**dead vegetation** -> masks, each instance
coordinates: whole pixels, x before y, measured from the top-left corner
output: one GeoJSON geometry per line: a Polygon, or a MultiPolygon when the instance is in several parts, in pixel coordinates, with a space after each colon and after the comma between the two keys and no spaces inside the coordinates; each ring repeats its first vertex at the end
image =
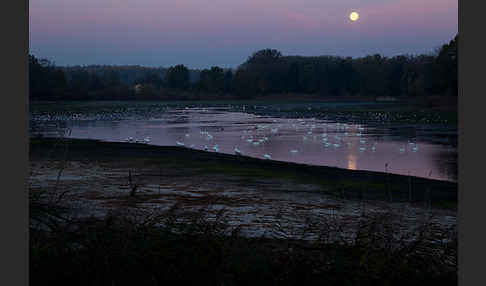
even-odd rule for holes
{"type": "MultiPolygon", "coordinates": [[[[82,200],[72,180],[63,183],[62,177],[69,167],[65,159],[58,172],[54,172],[53,180],[42,186],[30,186],[30,280],[32,284],[71,285],[147,285],[180,284],[217,285],[419,285],[429,284],[457,285],[457,231],[455,221],[449,224],[441,223],[440,213],[425,210],[406,220],[404,216],[405,209],[374,205],[364,200],[355,202],[360,208],[345,213],[352,201],[339,202],[330,200],[308,203],[296,201],[303,196],[290,196],[291,205],[275,198],[290,193],[276,191],[271,184],[267,194],[273,195],[262,200],[256,195],[265,189],[245,194],[238,193],[239,199],[223,196],[224,187],[218,186],[218,193],[201,192],[199,197],[177,194],[170,196],[158,187],[149,191],[141,173],[123,172],[103,182],[97,176],[94,184],[86,185],[86,180],[80,182],[93,193],[88,201],[104,201],[105,214],[80,214],[81,208],[73,207],[72,199],[82,200]],[[260,214],[251,222],[235,221],[234,207],[244,207],[241,212],[260,214]],[[105,194],[108,182],[123,184],[125,188],[115,187],[119,193],[105,194]],[[258,229],[265,226],[266,230],[249,236],[248,232],[259,219],[258,229]],[[261,214],[258,204],[274,206],[269,212],[261,214]],[[155,202],[155,206],[149,208],[146,204],[155,202]],[[179,200],[166,200],[177,195],[179,200]],[[101,183],[101,191],[94,187],[101,183]],[[256,209],[249,211],[249,204],[256,209]]],[[[181,192],[190,190],[190,184],[186,184],[181,192]]],[[[187,177],[171,178],[184,181],[187,177]]],[[[32,170],[34,176],[41,168],[32,170]]],[[[160,183],[160,178],[152,176],[160,183]]]]}

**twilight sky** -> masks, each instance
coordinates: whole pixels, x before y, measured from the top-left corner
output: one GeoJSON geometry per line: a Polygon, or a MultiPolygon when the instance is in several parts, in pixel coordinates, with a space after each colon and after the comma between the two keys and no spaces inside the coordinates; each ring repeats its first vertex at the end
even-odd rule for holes
{"type": "Polygon", "coordinates": [[[458,31],[458,0],[211,0],[29,0],[29,23],[30,53],[38,57],[54,60],[57,65],[114,64],[118,65],[131,64],[146,66],[165,66],[183,64],[191,68],[206,68],[215,65],[223,67],[235,67],[245,61],[252,52],[266,48],[278,49],[285,55],[301,55],[306,56],[333,55],[359,57],[377,53],[387,56],[406,54],[428,53],[452,39],[458,31]],[[357,11],[361,17],[353,23],[348,18],[350,11],[357,11]]]}

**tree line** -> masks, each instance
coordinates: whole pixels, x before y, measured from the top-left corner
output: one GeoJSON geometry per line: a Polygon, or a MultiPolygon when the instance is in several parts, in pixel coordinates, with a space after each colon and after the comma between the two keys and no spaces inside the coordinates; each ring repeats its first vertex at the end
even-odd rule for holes
{"type": "Polygon", "coordinates": [[[422,55],[403,55],[391,57],[384,57],[378,54],[359,58],[328,56],[305,57],[301,56],[283,56],[278,50],[266,49],[255,52],[236,69],[225,69],[216,66],[201,70],[191,70],[183,65],[177,65],[166,68],[151,68],[136,66],[111,66],[57,67],[52,62],[29,55],[29,72],[30,98],[38,100],[77,99],[178,99],[186,97],[194,99],[234,97],[243,98],[257,98],[272,94],[313,94],[321,96],[419,96],[440,95],[457,96],[457,45],[458,35],[454,39],[440,47],[434,54],[422,55]]]}

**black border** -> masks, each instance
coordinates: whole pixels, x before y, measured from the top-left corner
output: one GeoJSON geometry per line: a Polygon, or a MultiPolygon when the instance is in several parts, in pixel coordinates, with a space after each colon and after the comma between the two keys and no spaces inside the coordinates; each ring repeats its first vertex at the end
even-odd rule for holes
{"type": "Polygon", "coordinates": [[[2,269],[0,279],[2,285],[28,285],[29,280],[28,269],[28,256],[29,252],[28,235],[28,188],[27,183],[29,173],[28,168],[28,84],[28,61],[29,35],[28,22],[29,4],[28,0],[1,1],[0,8],[1,13],[0,27],[2,27],[2,40],[0,45],[2,52],[2,71],[1,81],[2,109],[0,119],[2,126],[2,156],[0,160],[3,168],[0,177],[2,182],[1,186],[2,202],[0,221],[2,227],[1,236],[2,269]]]}
{"type": "MultiPolygon", "coordinates": [[[[3,65],[2,86],[3,102],[1,115],[4,137],[2,141],[2,181],[7,183],[2,185],[2,208],[1,223],[3,227],[2,244],[2,257],[7,266],[2,269],[1,283],[7,285],[28,285],[28,201],[27,197],[28,159],[28,70],[27,56],[29,49],[29,38],[28,19],[29,7],[28,0],[15,1],[1,1],[0,10],[2,14],[0,18],[4,38],[1,45],[4,62],[8,65],[3,65]]],[[[483,172],[482,168],[484,155],[482,140],[476,138],[484,129],[484,120],[481,116],[485,94],[480,84],[485,81],[485,73],[481,70],[480,59],[486,48],[484,44],[484,36],[483,10],[478,4],[485,4],[481,1],[459,1],[459,62],[458,66],[459,84],[459,210],[458,218],[459,230],[459,285],[481,285],[473,282],[484,280],[484,264],[482,254],[486,253],[483,246],[486,239],[484,234],[481,211],[484,211],[485,194],[484,185],[479,179],[483,172]]]]}
{"type": "Polygon", "coordinates": [[[485,120],[480,116],[484,114],[484,92],[481,85],[485,82],[484,72],[482,72],[480,59],[486,50],[484,43],[484,23],[482,23],[482,14],[484,2],[480,1],[458,1],[459,6],[458,73],[459,88],[458,99],[459,116],[458,127],[459,144],[458,148],[459,196],[458,218],[459,240],[458,260],[459,266],[459,285],[479,285],[484,284],[484,260],[486,235],[483,228],[485,194],[484,181],[480,181],[480,176],[484,176],[483,158],[486,158],[482,139],[477,137],[483,133],[485,120]]]}

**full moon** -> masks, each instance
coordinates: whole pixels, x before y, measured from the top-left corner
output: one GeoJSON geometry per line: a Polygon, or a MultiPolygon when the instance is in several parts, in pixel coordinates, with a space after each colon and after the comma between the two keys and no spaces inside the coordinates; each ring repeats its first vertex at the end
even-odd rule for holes
{"type": "Polygon", "coordinates": [[[350,13],[349,17],[351,21],[357,21],[359,17],[359,14],[357,12],[354,12],[350,13]]]}

